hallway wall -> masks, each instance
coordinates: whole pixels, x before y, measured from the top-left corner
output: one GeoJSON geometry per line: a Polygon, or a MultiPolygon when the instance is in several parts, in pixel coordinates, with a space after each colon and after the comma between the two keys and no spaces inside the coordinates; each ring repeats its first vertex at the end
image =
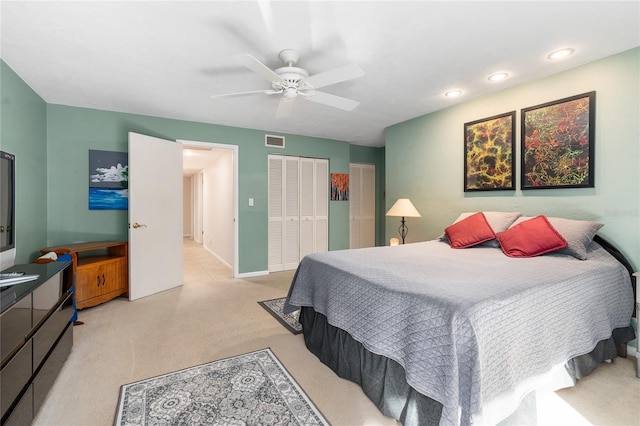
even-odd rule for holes
{"type": "Polygon", "coordinates": [[[183,236],[193,238],[192,215],[192,176],[184,176],[183,179],[183,236]]]}
{"type": "Polygon", "coordinates": [[[233,190],[234,186],[233,175],[233,150],[227,150],[225,154],[217,159],[204,170],[203,213],[203,245],[215,254],[229,266],[233,266],[233,254],[234,242],[233,227],[234,223],[233,210],[233,190]]]}

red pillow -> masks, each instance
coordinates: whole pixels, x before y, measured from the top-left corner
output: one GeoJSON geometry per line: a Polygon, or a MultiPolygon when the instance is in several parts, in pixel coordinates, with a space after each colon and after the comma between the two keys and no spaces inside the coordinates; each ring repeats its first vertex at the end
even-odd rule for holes
{"type": "Polygon", "coordinates": [[[555,229],[543,214],[532,219],[524,221],[519,224],[512,227],[503,232],[497,234],[497,238],[504,253],[510,257],[533,257],[565,248],[568,244],[559,232],[555,229]]]}
{"type": "Polygon", "coordinates": [[[478,212],[462,220],[451,225],[445,229],[445,233],[452,248],[465,248],[473,246],[497,237],[482,212],[478,212]]]}

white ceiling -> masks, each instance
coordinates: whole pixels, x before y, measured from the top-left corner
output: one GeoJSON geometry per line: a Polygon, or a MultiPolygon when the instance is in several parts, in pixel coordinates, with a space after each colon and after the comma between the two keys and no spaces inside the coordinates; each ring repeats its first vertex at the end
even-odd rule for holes
{"type": "Polygon", "coordinates": [[[530,2],[444,1],[234,1],[82,1],[2,1],[0,5],[1,33],[1,56],[6,63],[48,103],[116,111],[266,130],[271,133],[288,133],[343,140],[362,145],[383,146],[385,127],[522,83],[563,71],[640,45],[640,1],[534,1],[530,2]],[[284,48],[294,48],[303,54],[298,66],[314,74],[353,62],[365,71],[364,77],[322,88],[325,92],[360,101],[360,105],[350,113],[298,98],[289,118],[275,120],[278,96],[260,94],[242,97],[211,99],[209,95],[271,88],[268,82],[231,59],[233,54],[250,53],[273,69],[282,65],[277,54],[284,48]],[[545,59],[549,52],[569,45],[576,53],[563,61],[553,63],[545,59]],[[495,71],[508,71],[510,78],[500,83],[489,82],[486,76],[495,71]],[[444,98],[444,91],[459,87],[465,94],[455,99],[444,98]]]}
{"type": "Polygon", "coordinates": [[[190,176],[200,171],[209,167],[225,154],[229,153],[229,149],[217,148],[209,148],[199,145],[191,145],[185,144],[183,150],[183,176],[190,176]]]}

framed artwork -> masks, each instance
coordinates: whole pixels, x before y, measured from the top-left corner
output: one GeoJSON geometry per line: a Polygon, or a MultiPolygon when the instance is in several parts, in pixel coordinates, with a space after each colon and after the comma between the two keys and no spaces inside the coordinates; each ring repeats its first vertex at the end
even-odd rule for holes
{"type": "Polygon", "coordinates": [[[331,201],[348,201],[349,197],[349,174],[331,173],[331,201]]]}
{"type": "Polygon", "coordinates": [[[595,91],[586,93],[523,109],[521,113],[521,189],[581,188],[594,187],[595,91]]]}
{"type": "Polygon", "coordinates": [[[89,150],[89,210],[128,210],[128,153],[96,150],[89,150]]]}
{"type": "Polygon", "coordinates": [[[514,172],[515,132],[515,111],[506,113],[464,124],[464,191],[515,190],[514,172]]]}

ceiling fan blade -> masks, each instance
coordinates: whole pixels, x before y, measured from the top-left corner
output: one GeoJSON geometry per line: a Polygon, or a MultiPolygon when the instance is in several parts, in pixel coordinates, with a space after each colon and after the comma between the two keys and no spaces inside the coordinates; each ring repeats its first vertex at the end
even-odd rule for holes
{"type": "Polygon", "coordinates": [[[324,92],[312,91],[299,93],[304,96],[305,99],[347,111],[351,111],[357,107],[360,103],[360,102],[330,94],[324,92]]]}
{"type": "Polygon", "coordinates": [[[293,108],[294,102],[295,99],[285,98],[284,97],[280,99],[276,112],[275,117],[277,119],[284,118],[290,115],[293,108]]]}
{"type": "Polygon", "coordinates": [[[348,80],[360,77],[364,75],[363,70],[357,65],[352,63],[327,71],[317,74],[305,79],[305,83],[314,89],[320,88],[348,80]]]}
{"type": "Polygon", "coordinates": [[[260,93],[269,94],[267,95],[282,93],[282,91],[272,90],[273,89],[269,89],[265,90],[257,90],[253,91],[237,92],[233,93],[221,94],[211,95],[210,97],[212,98],[227,97],[242,96],[260,93]]]}
{"type": "Polygon", "coordinates": [[[232,57],[246,67],[260,75],[265,79],[270,82],[279,81],[283,81],[285,80],[253,56],[250,54],[237,54],[232,57]]]}

